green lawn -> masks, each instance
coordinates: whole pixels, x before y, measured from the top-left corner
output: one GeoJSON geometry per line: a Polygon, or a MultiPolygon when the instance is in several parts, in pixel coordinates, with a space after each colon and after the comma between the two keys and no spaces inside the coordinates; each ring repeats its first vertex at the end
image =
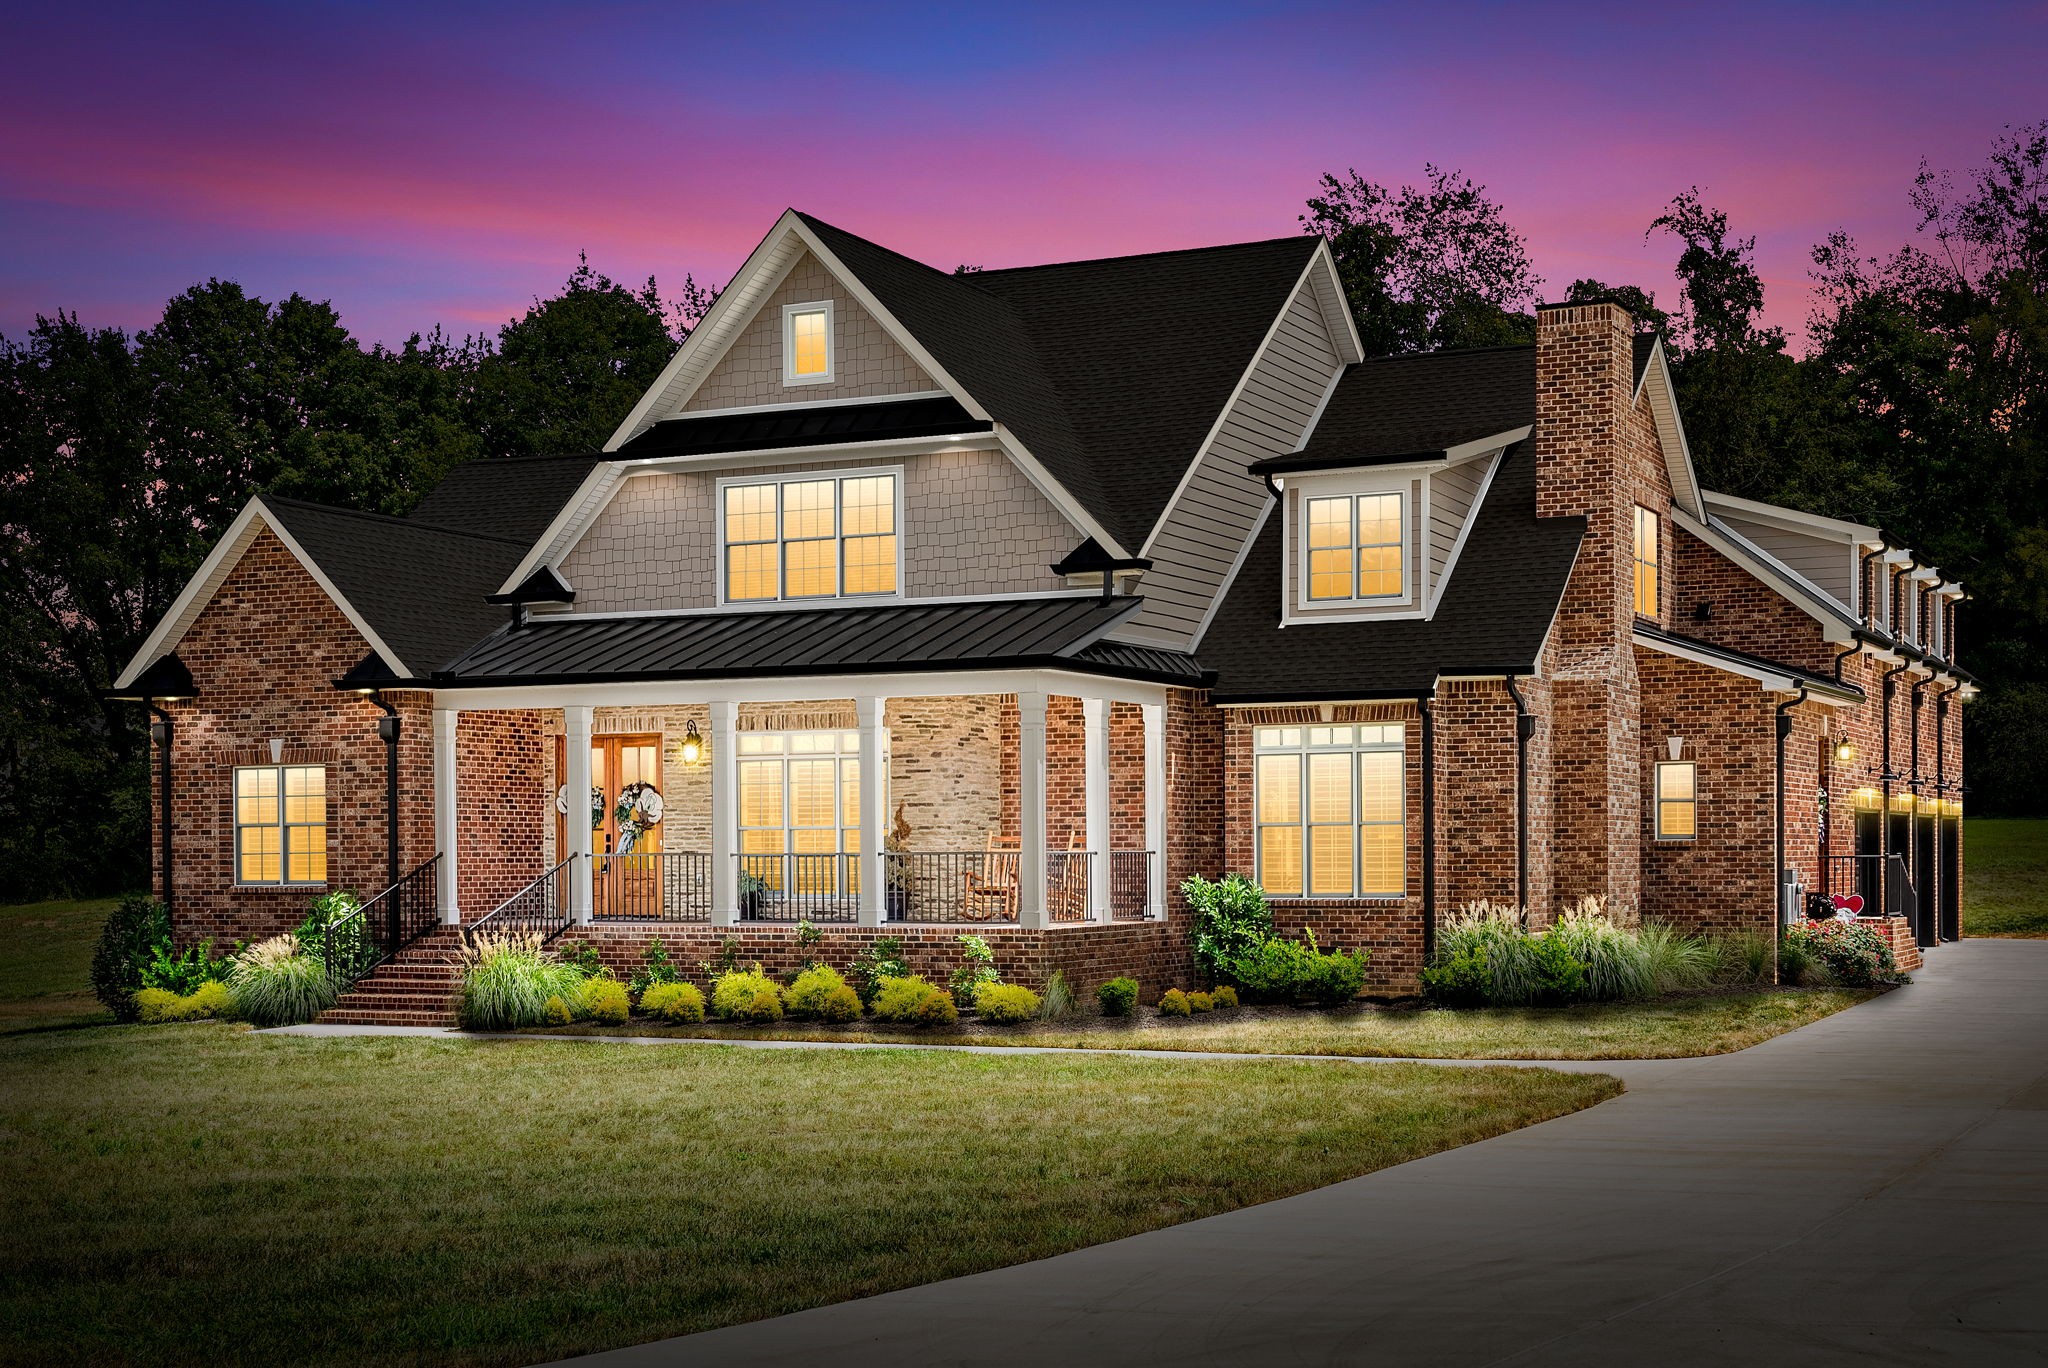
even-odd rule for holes
{"type": "Polygon", "coordinates": [[[668,1028],[637,1019],[623,1027],[599,1027],[583,1023],[551,1033],[872,1040],[931,1043],[1000,1043],[1104,1049],[1468,1059],[1611,1059],[1688,1057],[1736,1051],[1869,999],[1870,992],[1841,990],[1779,990],[1678,998],[1638,1004],[1598,1004],[1545,1009],[1357,1010],[1322,1012],[1225,1012],[1169,1023],[1149,1014],[1125,1028],[1074,1029],[1050,1022],[1025,1028],[985,1029],[970,1034],[896,1033],[871,1029],[722,1027],[714,1024],[668,1028]]]}
{"type": "Polygon", "coordinates": [[[67,900],[0,906],[0,1035],[21,1031],[112,1020],[90,991],[89,971],[94,945],[101,924],[116,900],[67,900]]]}
{"type": "Polygon", "coordinates": [[[162,1364],[516,1364],[624,1345],[1011,1264],[1288,1195],[1577,1109],[1618,1092],[1613,1079],[1533,1070],[875,1052],[781,1052],[265,1036],[212,1023],[19,1034],[0,1042],[0,1201],[15,1250],[0,1266],[0,1362],[162,1364]]]}
{"type": "Polygon", "coordinates": [[[2048,938],[2048,819],[1967,818],[1964,825],[1963,930],[1967,936],[2048,938]]]}

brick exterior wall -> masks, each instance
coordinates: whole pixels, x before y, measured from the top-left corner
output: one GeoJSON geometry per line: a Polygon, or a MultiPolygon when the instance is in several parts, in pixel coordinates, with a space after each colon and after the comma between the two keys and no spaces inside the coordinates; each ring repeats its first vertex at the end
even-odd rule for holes
{"type": "Polygon", "coordinates": [[[1759,580],[1684,530],[1674,528],[1671,535],[1673,608],[1671,630],[1685,636],[1821,673],[1830,673],[1837,650],[1823,641],[1814,619],[1759,580]]]}

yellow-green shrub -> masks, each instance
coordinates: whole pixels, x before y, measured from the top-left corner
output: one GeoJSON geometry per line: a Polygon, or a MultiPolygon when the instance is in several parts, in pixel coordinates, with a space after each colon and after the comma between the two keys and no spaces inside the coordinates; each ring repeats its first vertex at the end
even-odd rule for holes
{"type": "Polygon", "coordinates": [[[958,1010],[952,994],[915,975],[885,979],[875,997],[873,1008],[876,1019],[916,1025],[949,1024],[957,1021],[958,1010]]]}
{"type": "Polygon", "coordinates": [[[188,1018],[214,1018],[230,1021],[235,1015],[233,994],[226,983],[216,980],[210,980],[202,983],[184,999],[184,1009],[188,1018]]]}
{"type": "Polygon", "coordinates": [[[177,994],[166,989],[156,988],[144,988],[134,993],[133,998],[139,1020],[145,1024],[161,1024],[185,1019],[183,1011],[183,999],[177,994]]]}
{"type": "Polygon", "coordinates": [[[850,1021],[859,1017],[861,1009],[858,995],[837,971],[820,963],[807,969],[796,977],[784,994],[788,1014],[793,1017],[834,1023],[850,1021]]]}
{"type": "Polygon", "coordinates": [[[1192,1006],[1188,995],[1179,989],[1171,989],[1162,995],[1157,1005],[1158,1011],[1162,1016],[1185,1017],[1191,1014],[1192,1006]]]}
{"type": "Polygon", "coordinates": [[[706,1014],[705,998],[701,990],[692,984],[680,982],[654,983],[642,993],[639,1009],[645,1014],[673,1023],[690,1023],[703,1021],[706,1014]]]}
{"type": "Polygon", "coordinates": [[[1186,994],[1190,1012],[1198,1014],[1213,1011],[1215,1006],[1214,1000],[1211,994],[1206,992],[1197,991],[1186,994]]]}
{"type": "Polygon", "coordinates": [[[783,1014],[779,986],[764,973],[758,961],[751,970],[736,970],[718,975],[714,982],[711,1004],[712,1014],[723,1020],[757,1021],[779,1020],[783,1014]]]}
{"type": "Polygon", "coordinates": [[[623,1024],[628,1018],[630,1002],[625,986],[616,980],[607,978],[594,978],[586,981],[583,988],[584,1007],[591,1019],[603,1024],[623,1024]]]}
{"type": "Polygon", "coordinates": [[[1222,985],[1211,990],[1209,995],[1216,1009],[1235,1009],[1240,1005],[1237,993],[1234,987],[1227,985],[1222,985]]]}
{"type": "Polygon", "coordinates": [[[559,995],[553,995],[548,999],[544,1011],[544,1019],[547,1025],[559,1026],[570,1024],[574,1018],[574,1014],[565,999],[559,995]]]}
{"type": "Polygon", "coordinates": [[[1019,1023],[1034,1018],[1041,1004],[1040,995],[1021,985],[986,983],[979,988],[975,998],[975,1008],[980,1020],[990,1023],[1002,1025],[1019,1023]]]}

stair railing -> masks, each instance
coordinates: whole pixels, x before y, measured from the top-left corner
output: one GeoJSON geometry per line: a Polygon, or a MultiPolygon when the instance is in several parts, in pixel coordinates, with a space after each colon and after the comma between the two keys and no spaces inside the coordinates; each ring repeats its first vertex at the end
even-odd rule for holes
{"type": "Polygon", "coordinates": [[[328,922],[322,934],[324,966],[329,982],[341,986],[355,981],[439,924],[438,869],[441,857],[437,854],[347,914],[328,922]]]}
{"type": "Polygon", "coordinates": [[[573,920],[567,908],[565,871],[580,855],[573,853],[510,896],[482,918],[463,927],[462,934],[466,944],[474,944],[476,937],[487,930],[494,933],[527,932],[537,935],[545,946],[569,927],[573,920]]]}

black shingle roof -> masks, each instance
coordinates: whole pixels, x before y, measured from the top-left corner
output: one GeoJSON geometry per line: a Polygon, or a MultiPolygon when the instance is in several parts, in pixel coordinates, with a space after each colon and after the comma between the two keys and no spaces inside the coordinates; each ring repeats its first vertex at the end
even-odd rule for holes
{"type": "Polygon", "coordinates": [[[660,422],[622,446],[616,454],[622,458],[677,456],[939,436],[991,430],[990,421],[974,419],[952,396],[824,407],[784,406],[780,411],[673,418],[660,422]]]}
{"type": "Polygon", "coordinates": [[[409,521],[471,534],[507,538],[532,546],[603,455],[593,453],[542,457],[490,457],[474,459],[455,466],[412,512],[409,521]]]}
{"type": "MultiPolygon", "coordinates": [[[[606,618],[536,617],[521,629],[501,631],[478,644],[436,681],[445,685],[510,682],[559,683],[662,679],[740,677],[1033,665],[1087,668],[1086,647],[1141,603],[1137,598],[1073,595],[1032,599],[922,604],[916,602],[857,607],[606,618]]],[[[1137,662],[1118,656],[1103,662],[1107,672],[1134,673],[1137,662]]]]}
{"type": "Polygon", "coordinates": [[[1506,452],[1433,619],[1280,625],[1282,519],[1270,517],[1199,647],[1201,663],[1216,672],[1213,696],[1218,702],[1319,701],[1406,696],[1429,690],[1439,675],[1532,672],[1584,534],[1583,518],[1536,518],[1533,454],[1525,441],[1506,452]]]}
{"type": "Polygon", "coordinates": [[[1373,358],[1347,367],[1306,445],[1299,453],[1260,463],[1258,468],[1273,470],[1368,464],[1439,454],[1445,449],[1535,423],[1535,350],[1532,345],[1373,358]]]}
{"type": "Polygon", "coordinates": [[[961,385],[999,421],[1010,427],[1057,481],[1133,555],[1146,539],[1318,246],[1310,235],[1210,248],[955,275],[934,269],[807,215],[799,217],[961,385]]]}

